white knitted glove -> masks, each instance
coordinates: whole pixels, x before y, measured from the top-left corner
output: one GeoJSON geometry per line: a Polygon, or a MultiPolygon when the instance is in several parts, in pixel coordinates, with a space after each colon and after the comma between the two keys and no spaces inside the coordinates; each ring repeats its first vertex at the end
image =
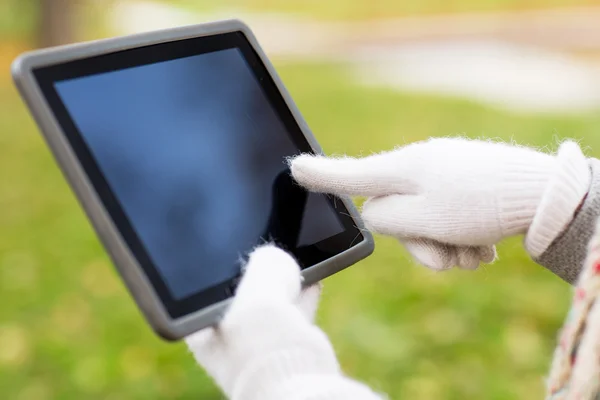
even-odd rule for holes
{"type": "Polygon", "coordinates": [[[495,257],[495,244],[506,237],[527,233],[526,248],[533,257],[538,257],[567,226],[589,189],[591,178],[590,168],[578,145],[573,142],[564,142],[555,157],[527,148],[492,142],[461,139],[441,138],[411,144],[393,151],[358,159],[348,158],[334,159],[321,156],[302,155],[291,160],[291,171],[297,181],[310,190],[335,194],[370,196],[364,205],[363,216],[366,226],[372,231],[398,238],[420,263],[434,269],[445,269],[455,266],[473,270],[482,262],[491,262],[495,257]]]}
{"type": "Polygon", "coordinates": [[[301,278],[299,266],[291,256],[271,244],[257,249],[252,253],[243,278],[230,308],[222,321],[217,327],[203,330],[185,339],[198,363],[203,366],[231,400],[382,400],[367,387],[343,376],[332,347],[326,335],[312,322],[317,306],[320,288],[313,286],[301,292],[301,278]]]}

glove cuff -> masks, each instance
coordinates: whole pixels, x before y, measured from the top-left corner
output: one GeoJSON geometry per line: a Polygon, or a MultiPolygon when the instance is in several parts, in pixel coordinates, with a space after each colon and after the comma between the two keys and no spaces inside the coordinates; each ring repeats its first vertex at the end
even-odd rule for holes
{"type": "Polygon", "coordinates": [[[525,240],[525,247],[529,254],[534,258],[541,256],[552,243],[567,227],[572,220],[579,206],[588,192],[591,184],[591,172],[589,164],[578,145],[573,142],[566,142],[561,145],[557,155],[557,167],[547,185],[532,222],[527,232],[525,240]]]}
{"type": "MultiPolygon", "coordinates": [[[[377,394],[367,386],[342,375],[331,376],[325,375],[312,374],[296,376],[289,380],[280,382],[269,391],[262,394],[262,396],[255,399],[266,400],[374,400],[383,400],[386,398],[381,395],[377,394]]],[[[241,396],[233,400],[242,400],[241,396]]],[[[244,395],[243,400],[248,399],[244,395]]]]}
{"type": "MultiPolygon", "coordinates": [[[[279,393],[286,382],[295,381],[298,377],[314,375],[326,377],[332,379],[342,375],[339,365],[332,350],[324,349],[313,351],[304,347],[290,348],[271,353],[246,366],[235,381],[231,395],[231,399],[258,400],[264,400],[273,397],[272,393],[279,393]]],[[[279,398],[291,399],[290,392],[288,395],[279,398]]]]}
{"type": "Polygon", "coordinates": [[[555,157],[542,153],[532,151],[521,154],[515,153],[515,159],[507,160],[504,175],[500,177],[500,185],[497,189],[499,193],[499,220],[501,227],[501,237],[497,239],[526,234],[533,221],[544,193],[556,169],[557,162],[555,157]]]}

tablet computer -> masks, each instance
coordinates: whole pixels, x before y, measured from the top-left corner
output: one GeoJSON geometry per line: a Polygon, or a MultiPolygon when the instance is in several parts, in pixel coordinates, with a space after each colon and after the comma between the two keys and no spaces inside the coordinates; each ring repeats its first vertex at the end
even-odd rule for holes
{"type": "Polygon", "coordinates": [[[240,21],[224,21],[36,51],[22,55],[12,65],[13,78],[61,168],[142,313],[160,336],[173,341],[217,322],[234,294],[245,256],[259,244],[272,240],[293,254],[301,265],[306,285],[314,283],[368,256],[373,250],[373,239],[365,229],[350,199],[307,193],[292,181],[286,162],[287,157],[306,152],[322,152],[274,69],[247,26],[240,21]]]}

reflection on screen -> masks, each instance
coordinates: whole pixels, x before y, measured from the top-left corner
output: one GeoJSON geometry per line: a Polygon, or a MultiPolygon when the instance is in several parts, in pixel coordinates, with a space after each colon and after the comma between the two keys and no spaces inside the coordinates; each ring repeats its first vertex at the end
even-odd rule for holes
{"type": "MultiPolygon", "coordinates": [[[[180,299],[236,276],[239,272],[239,258],[272,233],[272,210],[276,205],[280,211],[298,197],[284,185],[274,187],[275,181],[286,181],[284,157],[298,152],[283,124],[277,116],[239,50],[230,49],[201,55],[58,82],[55,88],[148,253],[174,297],[180,299]]],[[[320,195],[304,195],[303,209],[298,216],[301,229],[286,236],[296,243],[284,243],[290,248],[312,244],[342,232],[343,227],[326,199],[320,195]]]]}

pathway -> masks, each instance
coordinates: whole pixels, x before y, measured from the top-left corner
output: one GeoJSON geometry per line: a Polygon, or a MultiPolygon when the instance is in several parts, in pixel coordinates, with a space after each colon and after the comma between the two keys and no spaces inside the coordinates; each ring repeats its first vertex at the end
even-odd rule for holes
{"type": "Polygon", "coordinates": [[[510,13],[474,14],[396,19],[387,21],[324,23],[299,16],[272,14],[254,14],[239,10],[226,10],[210,14],[192,14],[160,3],[123,1],[114,8],[111,21],[116,33],[125,34],[230,18],[241,18],[252,28],[265,51],[279,63],[296,59],[345,61],[355,75],[357,82],[367,85],[384,86],[413,91],[469,98],[516,111],[570,113],[600,108],[600,32],[600,8],[594,8],[510,13]]]}

